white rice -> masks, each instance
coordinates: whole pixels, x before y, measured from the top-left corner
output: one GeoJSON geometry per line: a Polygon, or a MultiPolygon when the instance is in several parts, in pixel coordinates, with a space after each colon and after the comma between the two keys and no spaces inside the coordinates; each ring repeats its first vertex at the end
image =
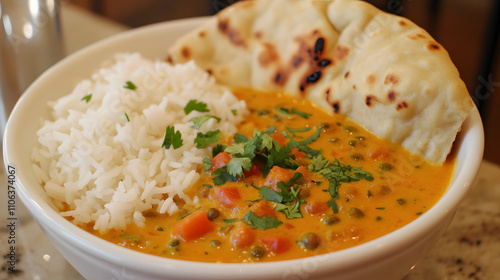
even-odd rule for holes
{"type": "Polygon", "coordinates": [[[50,104],[53,119],[44,121],[38,135],[40,146],[33,151],[34,174],[63,216],[68,217],[77,225],[95,223],[94,229],[104,233],[110,229],[124,229],[129,222],[142,226],[144,222],[143,211],[151,209],[171,214],[178,209],[172,198],[177,195],[188,203],[194,203],[183,191],[198,180],[203,158],[211,154],[211,148],[198,149],[194,143],[197,131],[188,120],[194,117],[209,114],[222,118],[219,124],[214,118],[203,124],[199,131],[203,133],[218,129],[226,136],[234,134],[238,123],[242,121],[247,112],[245,104],[192,62],[182,65],[171,65],[164,62],[147,60],[138,53],[117,55],[112,66],[101,69],[88,80],[81,81],[70,94],[50,104]],[[172,126],[182,134],[183,146],[177,149],[162,149],[166,126],[172,126]],[[210,112],[204,113],[193,111],[186,116],[183,109],[193,99],[207,103],[210,112]],[[123,87],[128,80],[138,87],[135,91],[123,87]],[[88,103],[81,98],[93,94],[88,103]]]}

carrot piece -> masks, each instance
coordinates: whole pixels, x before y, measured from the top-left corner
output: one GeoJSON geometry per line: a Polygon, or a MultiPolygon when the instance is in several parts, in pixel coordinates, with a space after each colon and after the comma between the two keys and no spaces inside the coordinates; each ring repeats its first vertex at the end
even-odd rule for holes
{"type": "Polygon", "coordinates": [[[181,240],[188,241],[193,240],[201,237],[210,232],[214,230],[214,226],[207,217],[207,213],[202,211],[195,211],[181,220],[174,226],[173,231],[174,235],[178,236],[181,240]]]}
{"type": "Polygon", "coordinates": [[[260,218],[269,217],[276,217],[276,214],[272,207],[265,201],[262,200],[252,205],[249,210],[253,212],[256,216],[260,218]]]}
{"type": "Polygon", "coordinates": [[[271,170],[269,172],[264,183],[265,186],[267,186],[275,191],[280,191],[278,187],[277,186],[278,182],[287,182],[293,177],[294,171],[277,166],[273,166],[271,170]]]}
{"type": "Polygon", "coordinates": [[[391,158],[390,153],[387,148],[383,147],[378,147],[374,150],[368,152],[369,156],[371,159],[382,161],[386,161],[391,158]]]}
{"type": "Polygon", "coordinates": [[[277,254],[282,253],[288,251],[291,247],[292,243],[291,242],[288,238],[282,237],[272,237],[268,238],[265,238],[260,240],[268,249],[277,254]]]}
{"type": "Polygon", "coordinates": [[[329,207],[328,206],[325,202],[314,201],[309,203],[303,209],[309,214],[316,214],[325,212],[329,207]]]}
{"type": "Polygon", "coordinates": [[[283,134],[275,132],[274,132],[270,134],[271,138],[272,138],[278,142],[281,146],[283,146],[287,145],[287,139],[283,134]]]}
{"type": "Polygon", "coordinates": [[[245,224],[241,224],[233,233],[230,238],[231,242],[235,248],[242,248],[250,246],[254,242],[255,238],[255,234],[254,230],[245,224]]]}
{"type": "Polygon", "coordinates": [[[223,167],[228,164],[231,159],[232,159],[232,155],[226,152],[221,152],[211,159],[212,165],[209,171],[212,172],[219,168],[223,167]]]}
{"type": "Polygon", "coordinates": [[[295,160],[297,160],[302,159],[306,157],[306,153],[305,153],[301,151],[297,148],[292,148],[290,154],[291,155],[295,156],[295,160]]]}
{"type": "Polygon", "coordinates": [[[219,202],[222,206],[229,208],[233,208],[237,206],[238,202],[241,198],[238,188],[235,186],[222,186],[224,187],[215,188],[213,189],[214,193],[214,194],[213,198],[219,202]]]}
{"type": "Polygon", "coordinates": [[[248,178],[253,176],[257,176],[261,177],[262,175],[262,173],[257,166],[254,165],[249,171],[243,171],[245,178],[248,178]]]}

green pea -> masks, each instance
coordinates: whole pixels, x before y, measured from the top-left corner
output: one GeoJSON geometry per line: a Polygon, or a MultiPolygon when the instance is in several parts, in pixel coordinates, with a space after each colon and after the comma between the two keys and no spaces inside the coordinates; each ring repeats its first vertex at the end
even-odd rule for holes
{"type": "Polygon", "coordinates": [[[402,206],[406,204],[407,203],[406,199],[402,198],[400,198],[396,200],[398,204],[402,206]]]}
{"type": "Polygon", "coordinates": [[[352,207],[354,208],[349,209],[348,214],[349,217],[358,219],[364,217],[364,215],[363,211],[358,208],[352,207]]]}
{"type": "Polygon", "coordinates": [[[393,165],[389,163],[385,162],[384,162],[379,165],[379,169],[383,171],[389,171],[393,169],[393,165]]]}
{"type": "Polygon", "coordinates": [[[256,246],[258,245],[254,246],[253,246],[250,252],[251,256],[254,258],[260,259],[261,258],[265,255],[266,252],[265,249],[260,246],[256,246]]]}
{"type": "Polygon", "coordinates": [[[210,208],[207,212],[207,218],[211,221],[212,221],[218,218],[220,214],[219,210],[218,210],[215,208],[210,208]]]}
{"type": "Polygon", "coordinates": [[[350,154],[349,157],[354,160],[356,161],[360,161],[364,160],[364,156],[362,154],[358,153],[352,153],[354,154],[350,154]]]}
{"type": "Polygon", "coordinates": [[[301,247],[305,249],[309,249],[313,250],[316,249],[319,245],[321,241],[321,239],[317,234],[310,232],[309,232],[301,235],[297,241],[297,242],[301,247]]]}
{"type": "Polygon", "coordinates": [[[331,225],[338,224],[340,221],[340,217],[339,219],[336,215],[330,214],[326,214],[322,219],[323,224],[326,225],[331,225]]]}
{"type": "Polygon", "coordinates": [[[167,246],[171,248],[176,247],[180,244],[180,241],[178,239],[174,239],[170,241],[167,245],[167,246]]]}

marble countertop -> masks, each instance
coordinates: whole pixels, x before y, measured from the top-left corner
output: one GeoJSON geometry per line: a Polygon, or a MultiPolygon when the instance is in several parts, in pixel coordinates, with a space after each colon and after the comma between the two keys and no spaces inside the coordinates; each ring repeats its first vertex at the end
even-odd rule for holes
{"type": "MultiPolygon", "coordinates": [[[[447,231],[428,256],[407,275],[403,280],[444,279],[452,280],[471,279],[500,279],[500,211],[500,166],[484,160],[472,189],[461,205],[447,231]]],[[[83,279],[50,243],[19,201],[16,211],[20,227],[17,233],[17,238],[20,248],[18,252],[19,257],[17,265],[19,272],[15,274],[7,274],[5,261],[1,264],[0,279],[24,280],[61,279],[83,279]]],[[[63,0],[61,11],[61,17],[66,55],[99,40],[127,30],[127,27],[100,17],[75,7],[63,0]]],[[[0,231],[0,238],[2,245],[0,253],[5,257],[7,231],[0,231]]],[[[0,167],[0,180],[6,183],[6,177],[4,169],[0,167]]],[[[4,198],[0,204],[1,209],[8,208],[4,198]]],[[[4,217],[6,211],[0,211],[4,217]]]]}

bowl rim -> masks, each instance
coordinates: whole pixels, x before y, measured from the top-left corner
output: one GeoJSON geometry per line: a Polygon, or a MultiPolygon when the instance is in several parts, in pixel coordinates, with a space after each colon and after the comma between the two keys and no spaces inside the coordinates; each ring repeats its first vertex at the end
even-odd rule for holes
{"type": "MultiPolygon", "coordinates": [[[[415,238],[424,236],[426,232],[442,223],[447,213],[454,213],[473,182],[482,160],[484,145],[484,132],[478,109],[474,106],[463,125],[463,129],[458,135],[456,142],[460,144],[464,141],[471,141],[476,144],[466,148],[464,160],[469,168],[463,172],[455,173],[448,189],[439,201],[419,218],[397,230],[376,239],[351,248],[312,257],[282,261],[255,263],[228,263],[218,264],[171,259],[138,252],[115,245],[89,233],[73,224],[58,214],[34,189],[42,186],[25,186],[23,177],[17,177],[16,188],[19,196],[36,220],[46,230],[74,244],[76,248],[102,261],[119,263],[124,267],[140,267],[142,271],[147,271],[151,274],[180,276],[180,270],[183,276],[187,270],[196,277],[220,277],[220,279],[238,274],[254,277],[274,275],[282,275],[285,270],[301,264],[305,261],[315,261],[329,264],[318,266],[318,270],[331,270],[333,266],[342,270],[351,269],[370,260],[389,257],[403,246],[408,246],[414,242],[415,238]],[[200,269],[192,270],[193,263],[200,269]]],[[[15,153],[16,135],[16,125],[19,126],[20,118],[31,102],[37,102],[37,88],[42,81],[49,79],[57,69],[72,63],[82,56],[87,56],[106,48],[111,42],[131,40],[139,34],[159,32],[169,26],[175,25],[195,27],[209,17],[198,17],[155,24],[127,31],[98,42],[74,53],[56,64],[41,75],[23,94],[14,108],[8,120],[4,134],[3,148],[5,166],[12,165],[19,160],[19,153],[15,153]]]]}

